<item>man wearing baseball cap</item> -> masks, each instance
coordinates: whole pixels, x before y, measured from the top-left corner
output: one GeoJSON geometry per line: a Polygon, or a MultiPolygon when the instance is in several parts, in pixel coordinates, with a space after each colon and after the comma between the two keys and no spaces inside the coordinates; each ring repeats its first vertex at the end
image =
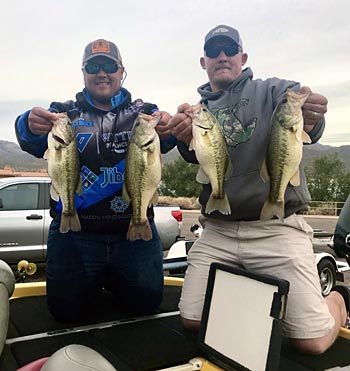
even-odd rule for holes
{"type": "MultiPolygon", "coordinates": [[[[242,66],[244,66],[247,61],[248,56],[243,51],[243,44],[238,31],[230,26],[220,25],[209,31],[205,38],[204,51],[205,56],[200,59],[200,62],[203,69],[207,69],[207,73],[209,77],[212,90],[219,90],[223,87],[226,87],[225,80],[229,86],[233,80],[242,74],[242,66]],[[225,68],[228,66],[223,66],[223,68],[218,68],[217,63],[213,63],[219,56],[222,51],[230,61],[230,68],[225,68]]],[[[223,64],[222,62],[219,66],[223,64]]]]}
{"type": "Polygon", "coordinates": [[[120,66],[122,66],[122,60],[120,52],[118,48],[114,43],[101,39],[89,43],[86,47],[84,51],[83,60],[83,64],[94,58],[98,56],[105,56],[117,63],[120,66]]]}
{"type": "Polygon", "coordinates": [[[222,40],[231,41],[242,50],[243,50],[243,46],[241,38],[238,31],[232,27],[223,25],[219,25],[212,30],[208,32],[209,33],[205,36],[205,40],[204,49],[205,49],[211,44],[216,41],[220,39],[222,40]]]}
{"type": "Polygon", "coordinates": [[[115,294],[120,310],[145,314],[153,313],[162,300],[163,284],[162,249],[157,231],[153,220],[154,216],[153,207],[148,208],[147,213],[152,231],[152,239],[148,241],[143,240],[129,241],[126,236],[132,212],[131,206],[124,203],[122,196],[124,177],[125,159],[132,128],[136,118],[140,112],[151,115],[155,113],[161,117],[156,129],[161,140],[161,149],[163,154],[175,146],[175,140],[166,127],[171,115],[163,111],[159,111],[155,104],[145,102],[141,99],[132,100],[130,92],[122,86],[126,73],[120,50],[113,42],[101,38],[89,43],[85,48],[82,61],[82,69],[85,86],[83,90],[76,94],[76,99],[63,102],[53,102],[48,109],[34,107],[18,117],[15,124],[17,137],[21,148],[37,157],[42,157],[47,148],[47,136],[57,118],[56,113],[67,112],[75,132],[79,154],[82,194],[76,197],[76,205],[81,225],[81,231],[62,233],[59,230],[62,207],[58,201],[52,197],[50,214],[53,218],[49,231],[47,247],[47,298],[49,309],[58,320],[74,321],[93,313],[102,289],[107,289],[115,294]]]}
{"type": "MultiPolygon", "coordinates": [[[[224,183],[231,210],[230,214],[224,215],[218,211],[207,213],[205,208],[212,190],[209,184],[204,184],[199,198],[202,205],[201,217],[204,227],[202,235],[196,241],[188,254],[188,267],[180,301],[180,312],[185,326],[192,329],[199,329],[210,264],[214,262],[229,263],[240,268],[245,267],[253,272],[272,275],[290,282],[287,311],[283,324],[283,332],[299,350],[307,353],[318,354],[328,349],[337,337],[340,326],[346,324],[349,308],[349,292],[343,287],[337,287],[327,298],[323,298],[311,243],[312,230],[301,214],[307,210],[310,197],[302,168],[299,168],[301,185],[288,184],[284,197],[284,214],[281,219],[273,213],[268,218],[262,217],[262,208],[269,196],[270,182],[263,182],[261,175],[263,162],[270,138],[272,114],[288,89],[309,95],[302,107],[303,128],[314,144],[319,140],[324,130],[327,99],[296,82],[273,77],[265,80],[253,78],[252,68],[245,67],[248,57],[238,30],[228,25],[218,25],[207,33],[204,40],[204,55],[200,57],[200,65],[206,71],[209,81],[198,88],[202,103],[213,113],[222,128],[234,172],[224,183]]],[[[187,162],[198,163],[194,151],[188,150],[192,137],[192,118],[187,114],[190,104],[184,103],[178,109],[178,113],[170,119],[169,124],[172,133],[178,140],[178,149],[187,162]]]]}

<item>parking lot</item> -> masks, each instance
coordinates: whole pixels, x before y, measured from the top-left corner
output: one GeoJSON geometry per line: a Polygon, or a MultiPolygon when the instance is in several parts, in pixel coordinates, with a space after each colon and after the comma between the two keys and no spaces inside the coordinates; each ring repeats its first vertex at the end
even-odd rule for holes
{"type": "MultiPolygon", "coordinates": [[[[304,217],[311,226],[315,229],[319,229],[327,232],[331,234],[334,232],[335,228],[338,218],[333,216],[321,216],[305,215],[304,217]]],[[[201,213],[197,210],[182,210],[183,215],[182,230],[182,235],[187,239],[193,239],[193,235],[190,231],[191,224],[198,223],[198,217],[201,213]]]]}
{"type": "MultiPolygon", "coordinates": [[[[332,216],[323,216],[305,215],[304,217],[314,230],[321,230],[332,235],[334,232],[338,217],[332,216]]],[[[193,234],[190,230],[191,225],[198,222],[199,211],[189,210],[183,210],[182,234],[186,240],[194,239],[195,238],[193,234]]],[[[331,242],[330,237],[325,237],[316,240],[314,247],[315,252],[326,252],[334,256],[336,260],[345,261],[345,259],[338,258],[335,254],[333,249],[332,249],[327,245],[331,242]]],[[[345,273],[344,274],[344,283],[350,286],[350,271],[345,273]]]]}
{"type": "MultiPolygon", "coordinates": [[[[333,234],[337,220],[337,217],[329,216],[304,216],[308,222],[314,229],[318,229],[333,234]]],[[[182,235],[186,240],[190,240],[195,238],[193,234],[190,230],[191,225],[198,222],[198,218],[201,213],[197,210],[182,210],[183,214],[182,229],[182,235]]],[[[319,243],[315,244],[315,252],[327,252],[334,255],[334,251],[326,244],[329,242],[329,238],[323,238],[319,240],[319,243]]],[[[38,264],[38,270],[36,274],[26,279],[26,282],[32,282],[45,280],[45,264],[38,264]]],[[[344,274],[345,283],[350,285],[350,271],[344,274]]],[[[335,258],[338,260],[344,260],[337,257],[335,258]]]]}

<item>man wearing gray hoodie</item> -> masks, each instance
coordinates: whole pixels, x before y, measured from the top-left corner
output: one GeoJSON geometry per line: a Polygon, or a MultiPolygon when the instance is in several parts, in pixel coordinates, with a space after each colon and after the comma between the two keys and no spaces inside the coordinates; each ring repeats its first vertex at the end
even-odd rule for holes
{"type": "MultiPolygon", "coordinates": [[[[287,311],[283,324],[283,332],[299,350],[312,354],[321,354],[333,344],[341,327],[347,323],[349,295],[347,288],[336,286],[327,298],[322,297],[318,274],[312,248],[312,229],[305,221],[301,213],[307,211],[310,198],[304,173],[300,167],[300,186],[288,184],[285,194],[284,219],[260,220],[261,209],[269,193],[269,182],[264,183],[260,174],[270,135],[272,114],[288,88],[301,93],[311,90],[295,82],[274,77],[265,80],[253,78],[252,69],[243,67],[249,57],[243,50],[243,44],[238,30],[226,25],[218,25],[205,36],[204,55],[200,59],[200,64],[207,73],[209,82],[197,88],[202,102],[217,119],[225,136],[227,150],[233,166],[233,174],[224,183],[232,213],[224,215],[217,211],[206,214],[205,207],[211,192],[211,184],[204,184],[199,198],[202,208],[203,233],[190,250],[188,257],[188,267],[180,303],[180,310],[184,325],[192,330],[199,328],[210,266],[212,262],[230,263],[234,266],[247,269],[253,272],[272,275],[290,282],[287,311]]],[[[323,132],[325,124],[324,116],[327,110],[327,98],[312,91],[302,107],[304,129],[313,144],[319,140],[323,132]]],[[[186,112],[190,105],[184,102],[167,125],[178,140],[178,148],[185,161],[198,163],[195,151],[188,149],[192,138],[192,120],[186,112]]]]}

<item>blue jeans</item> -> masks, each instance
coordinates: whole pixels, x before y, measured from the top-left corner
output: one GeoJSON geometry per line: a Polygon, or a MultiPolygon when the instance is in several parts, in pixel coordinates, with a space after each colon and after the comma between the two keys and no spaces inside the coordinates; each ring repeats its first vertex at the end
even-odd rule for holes
{"type": "Polygon", "coordinates": [[[103,288],[114,293],[119,311],[135,314],[149,314],[155,311],[161,303],[163,292],[163,254],[158,234],[155,225],[151,223],[153,238],[149,241],[138,240],[133,242],[127,240],[125,235],[97,234],[85,232],[70,232],[63,234],[59,232],[59,224],[58,220],[53,220],[50,227],[48,238],[46,273],[47,281],[47,300],[50,311],[58,320],[75,321],[85,316],[93,314],[103,288]]]}

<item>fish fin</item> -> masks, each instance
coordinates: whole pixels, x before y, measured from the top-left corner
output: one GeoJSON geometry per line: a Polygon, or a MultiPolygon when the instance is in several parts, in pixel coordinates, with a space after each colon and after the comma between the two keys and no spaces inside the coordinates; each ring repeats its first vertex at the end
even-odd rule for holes
{"type": "Polygon", "coordinates": [[[196,178],[197,182],[203,184],[209,184],[210,182],[210,180],[206,173],[204,171],[202,167],[200,166],[197,173],[196,178]]]}
{"type": "Polygon", "coordinates": [[[79,181],[77,185],[76,192],[78,195],[81,195],[83,191],[82,183],[81,178],[79,175],[79,181]]]}
{"type": "Polygon", "coordinates": [[[148,220],[147,220],[141,224],[134,224],[132,219],[131,218],[127,234],[127,239],[131,241],[134,241],[140,239],[147,241],[151,240],[152,238],[152,231],[148,220]]]}
{"type": "Polygon", "coordinates": [[[266,160],[264,160],[262,166],[260,174],[261,178],[265,184],[270,178],[270,177],[268,173],[266,162],[266,160]]]}
{"type": "Polygon", "coordinates": [[[158,202],[159,199],[157,190],[156,190],[151,199],[148,207],[151,207],[152,205],[155,206],[158,202]]]}
{"type": "Polygon", "coordinates": [[[271,202],[267,200],[265,202],[261,211],[260,218],[261,221],[267,221],[271,219],[276,216],[279,219],[283,221],[284,217],[284,200],[280,200],[275,202],[271,202]]]}
{"type": "Polygon", "coordinates": [[[59,197],[59,194],[55,187],[53,183],[51,183],[50,190],[50,195],[53,200],[58,201],[59,197]]]}
{"type": "Polygon", "coordinates": [[[299,167],[297,170],[290,180],[290,183],[294,186],[299,186],[300,184],[300,176],[299,167]]]}
{"type": "Polygon", "coordinates": [[[209,214],[214,211],[219,211],[222,215],[227,215],[231,214],[231,209],[227,196],[226,192],[223,198],[219,199],[220,198],[214,198],[211,194],[207,202],[205,211],[208,215],[209,214]]]}
{"type": "Polygon", "coordinates": [[[50,153],[49,149],[47,149],[44,154],[43,157],[43,159],[48,160],[49,158],[49,153],[50,153]]]}
{"type": "Polygon", "coordinates": [[[196,149],[195,148],[194,144],[194,140],[193,137],[189,144],[189,151],[196,149]]]}
{"type": "Polygon", "coordinates": [[[228,156],[228,162],[225,174],[225,178],[224,179],[226,180],[230,178],[232,176],[233,172],[233,165],[231,160],[228,156]]]}
{"type": "Polygon", "coordinates": [[[128,205],[130,204],[131,200],[131,198],[127,190],[125,183],[123,185],[122,194],[122,198],[123,198],[125,203],[128,205]]]}
{"type": "Polygon", "coordinates": [[[77,232],[81,230],[81,226],[79,218],[77,213],[76,211],[74,215],[70,215],[63,213],[61,215],[60,232],[62,233],[66,233],[70,230],[74,231],[72,232],[77,232]]]}
{"type": "Polygon", "coordinates": [[[302,131],[302,142],[305,143],[310,143],[308,144],[312,143],[310,136],[304,131],[302,131]]]}

